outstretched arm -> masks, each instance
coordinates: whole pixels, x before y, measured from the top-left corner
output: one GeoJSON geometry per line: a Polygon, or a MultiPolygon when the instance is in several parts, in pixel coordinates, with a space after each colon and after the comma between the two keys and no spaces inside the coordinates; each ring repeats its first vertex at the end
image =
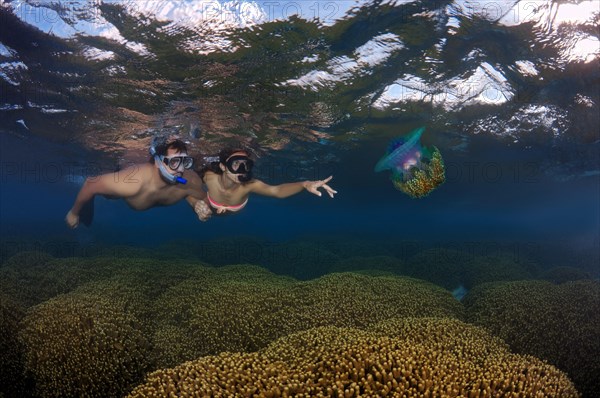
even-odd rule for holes
{"type": "Polygon", "coordinates": [[[318,188],[322,188],[333,198],[337,191],[333,190],[327,183],[333,178],[331,176],[324,180],[312,181],[306,181],[291,183],[287,183],[274,186],[266,184],[259,180],[254,180],[250,185],[250,191],[265,196],[269,196],[279,198],[285,198],[296,194],[305,189],[310,192],[318,196],[322,195],[318,188]]]}
{"type": "Polygon", "coordinates": [[[140,185],[137,180],[128,179],[131,175],[130,169],[125,171],[106,174],[96,177],[87,178],[78,194],[72,207],[66,216],[65,220],[69,227],[76,228],[79,223],[79,214],[83,206],[96,195],[104,195],[120,197],[126,197],[134,195],[139,191],[140,185]]]}

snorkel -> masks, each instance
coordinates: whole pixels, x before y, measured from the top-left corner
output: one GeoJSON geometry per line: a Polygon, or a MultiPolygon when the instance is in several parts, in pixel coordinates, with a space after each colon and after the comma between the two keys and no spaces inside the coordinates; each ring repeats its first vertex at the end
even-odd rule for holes
{"type": "Polygon", "coordinates": [[[241,183],[250,182],[248,181],[252,180],[252,172],[247,172],[249,173],[242,174],[238,174],[238,179],[241,183]]]}
{"type": "Polygon", "coordinates": [[[186,184],[187,180],[182,177],[174,175],[168,172],[163,162],[163,157],[157,154],[156,147],[160,138],[155,136],[151,144],[149,151],[150,155],[154,157],[154,161],[158,164],[159,171],[162,177],[168,182],[172,184],[176,184],[178,183],[182,184],[186,184]]]}

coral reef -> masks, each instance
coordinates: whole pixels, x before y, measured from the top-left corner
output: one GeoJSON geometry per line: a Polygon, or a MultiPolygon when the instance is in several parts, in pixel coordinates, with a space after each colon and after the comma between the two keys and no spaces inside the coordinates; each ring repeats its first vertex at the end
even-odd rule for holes
{"type": "Polygon", "coordinates": [[[416,317],[439,316],[463,318],[463,307],[448,291],[425,281],[399,276],[386,276],[374,277],[350,273],[336,273],[327,275],[314,280],[301,283],[296,287],[300,290],[299,299],[295,305],[296,310],[304,311],[309,315],[313,326],[342,326],[353,327],[369,325],[393,317],[416,317]]]}
{"type": "Polygon", "coordinates": [[[154,309],[158,323],[154,335],[156,363],[162,366],[172,366],[183,361],[224,351],[249,351],[261,348],[273,340],[292,331],[297,322],[294,322],[293,315],[285,311],[293,306],[295,297],[290,289],[296,281],[288,277],[277,276],[260,267],[237,265],[205,270],[169,289],[154,302],[154,309]]]}
{"type": "Polygon", "coordinates": [[[120,266],[109,260],[76,258],[56,259],[44,252],[24,252],[10,258],[0,270],[0,290],[25,307],[29,307],[47,300],[62,293],[66,293],[85,283],[107,277],[119,270],[120,266]]]}
{"type": "Polygon", "coordinates": [[[591,279],[591,275],[587,272],[579,268],[567,266],[562,266],[560,267],[555,267],[545,271],[541,275],[541,279],[549,281],[554,283],[559,284],[571,281],[586,279],[591,279]]]}
{"type": "MultiPolygon", "coordinates": [[[[3,360],[0,379],[20,379],[19,391],[0,389],[5,396],[28,395],[26,380],[18,377],[24,370],[34,383],[38,397],[121,396],[141,382],[146,370],[177,366],[177,375],[171,370],[159,371],[162,388],[177,393],[188,380],[190,388],[229,396],[228,389],[238,387],[240,396],[251,391],[260,395],[332,395],[336,389],[344,394],[378,395],[391,390],[436,395],[463,393],[467,396],[532,394],[576,396],[556,369],[533,358],[510,354],[501,340],[492,337],[480,328],[462,323],[465,308],[447,290],[425,281],[394,275],[377,276],[354,273],[333,273],[306,282],[275,274],[259,266],[245,264],[211,267],[189,261],[110,257],[56,259],[36,252],[12,257],[0,270],[2,316],[0,350],[3,360]],[[361,347],[364,341],[380,350],[383,356],[369,359],[352,347],[361,347]],[[394,357],[403,376],[390,378],[383,380],[383,370],[394,357]],[[256,390],[233,383],[252,379],[256,390]],[[410,375],[404,376],[402,366],[414,365],[410,375]],[[240,367],[225,370],[222,360],[240,367]],[[486,378],[480,377],[480,369],[487,369],[486,378]],[[436,365],[447,372],[432,372],[436,365]],[[280,390],[264,388],[278,384],[280,390]],[[205,379],[195,374],[202,369],[205,379]],[[376,370],[370,365],[382,361],[376,370]],[[22,308],[33,305],[25,314],[22,308]],[[352,355],[339,354],[345,349],[352,355]],[[191,382],[185,375],[195,375],[191,382]]],[[[587,397],[599,391],[593,375],[600,372],[596,359],[599,355],[598,282],[583,281],[558,285],[535,281],[521,282],[479,285],[467,298],[471,321],[489,328],[518,352],[535,355],[570,373],[587,397]]],[[[423,252],[410,259],[408,273],[423,275],[439,273],[433,279],[442,285],[459,269],[460,280],[483,282],[497,278],[531,277],[536,271],[535,264],[517,262],[503,255],[465,257],[465,253],[449,250],[423,252]]],[[[294,243],[285,259],[298,264],[313,261],[302,254],[318,245],[294,243]]],[[[395,268],[397,259],[386,257],[347,259],[349,264],[382,263],[395,268]]],[[[339,256],[323,249],[325,260],[317,264],[325,269],[329,261],[339,261],[339,256]]],[[[270,252],[266,259],[272,266],[282,259],[270,252]]]]}
{"type": "Polygon", "coordinates": [[[31,308],[22,323],[23,327],[18,337],[25,348],[25,371],[35,380],[37,395],[41,397],[93,397],[122,396],[149,369],[148,356],[150,346],[142,323],[134,314],[143,312],[146,303],[133,285],[121,285],[116,281],[107,281],[84,287],[67,294],[58,296],[31,308]]]}
{"type": "Polygon", "coordinates": [[[2,292],[0,292],[0,394],[0,398],[4,392],[8,397],[19,397],[29,395],[28,386],[29,384],[27,380],[23,378],[23,348],[17,338],[20,328],[20,322],[25,315],[24,309],[2,292]]]}
{"type": "Polygon", "coordinates": [[[284,397],[288,396],[307,397],[411,396],[418,397],[451,396],[476,397],[502,396],[513,397],[579,397],[578,393],[566,375],[557,369],[535,358],[510,353],[501,341],[491,336],[482,329],[451,319],[393,319],[371,329],[363,330],[352,328],[326,327],[315,328],[281,338],[259,352],[249,353],[225,353],[188,362],[171,369],[160,369],[148,375],[145,383],[136,387],[127,398],[175,396],[182,397],[207,396],[248,397],[284,397]],[[386,336],[388,332],[400,337],[386,336]]]}
{"type": "Polygon", "coordinates": [[[275,339],[290,333],[318,326],[363,326],[393,317],[438,316],[463,317],[463,307],[447,291],[423,281],[398,277],[375,277],[350,273],[330,274],[314,280],[302,282],[268,273],[259,267],[237,266],[220,268],[189,279],[169,289],[155,303],[158,325],[153,339],[158,348],[156,362],[162,366],[169,366],[204,355],[215,354],[224,351],[248,351],[262,348],[275,339]]]}
{"type": "Polygon", "coordinates": [[[513,254],[501,252],[483,256],[476,256],[470,261],[465,264],[464,285],[468,290],[478,285],[489,282],[502,281],[512,281],[533,279],[539,273],[539,267],[533,262],[523,259],[515,259],[513,254]]]}
{"type": "Polygon", "coordinates": [[[42,267],[53,259],[55,258],[48,253],[43,251],[33,250],[28,250],[17,253],[13,255],[9,258],[2,264],[2,268],[6,268],[8,269],[21,267],[30,269],[33,268],[38,268],[42,267]]]}
{"type": "Polygon", "coordinates": [[[389,256],[371,256],[369,257],[352,257],[339,260],[338,262],[332,265],[330,272],[355,272],[359,271],[373,275],[377,273],[385,272],[386,273],[405,274],[404,265],[403,261],[397,258],[389,256]]]}
{"type": "Polygon", "coordinates": [[[558,285],[543,281],[521,281],[517,282],[501,282],[477,286],[464,299],[469,321],[486,327],[493,333],[503,339],[518,353],[529,354],[545,360],[567,372],[585,397],[600,397],[600,311],[600,283],[596,281],[582,281],[570,282],[558,285]]]}
{"type": "Polygon", "coordinates": [[[450,290],[462,286],[468,289],[485,282],[516,280],[525,280],[534,278],[539,272],[537,264],[526,259],[516,259],[513,253],[497,252],[481,255],[460,250],[449,249],[441,247],[423,250],[407,260],[406,274],[412,277],[429,281],[450,290]]]}
{"type": "MultiPolygon", "coordinates": [[[[102,256],[87,258],[80,257],[62,258],[55,258],[43,252],[24,252],[10,258],[0,270],[0,290],[25,307],[36,305],[60,294],[67,293],[87,283],[104,279],[116,275],[137,279],[148,279],[155,282],[157,294],[167,286],[178,282],[194,274],[195,269],[202,266],[196,260],[195,264],[179,260],[159,261],[149,258],[132,256],[130,252],[126,251],[129,255],[122,257],[112,257],[114,252],[105,252],[102,256]]],[[[137,253],[137,249],[132,252],[137,253]]]]}

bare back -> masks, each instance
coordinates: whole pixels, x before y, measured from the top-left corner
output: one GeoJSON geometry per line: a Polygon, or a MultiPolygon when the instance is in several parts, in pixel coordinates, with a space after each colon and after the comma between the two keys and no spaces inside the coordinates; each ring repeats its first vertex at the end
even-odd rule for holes
{"type": "Polygon", "coordinates": [[[105,196],[110,197],[122,198],[130,207],[136,210],[144,210],[156,206],[164,206],[171,205],[189,196],[201,198],[203,197],[200,178],[195,172],[186,170],[183,177],[188,180],[188,184],[175,184],[171,185],[162,179],[154,164],[148,163],[132,166],[115,173],[105,175],[100,177],[98,182],[102,184],[103,191],[105,196]]]}

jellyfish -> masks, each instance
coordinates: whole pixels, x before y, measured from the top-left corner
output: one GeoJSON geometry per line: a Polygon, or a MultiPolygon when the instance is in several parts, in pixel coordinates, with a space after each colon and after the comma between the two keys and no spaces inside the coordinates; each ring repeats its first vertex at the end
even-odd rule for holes
{"type": "Polygon", "coordinates": [[[410,132],[407,136],[397,138],[391,141],[385,156],[381,158],[375,167],[375,172],[379,172],[385,170],[392,170],[391,180],[395,188],[414,198],[420,198],[426,196],[445,181],[445,175],[444,164],[440,151],[435,147],[423,147],[420,142],[421,135],[426,128],[422,127],[410,132]]]}

